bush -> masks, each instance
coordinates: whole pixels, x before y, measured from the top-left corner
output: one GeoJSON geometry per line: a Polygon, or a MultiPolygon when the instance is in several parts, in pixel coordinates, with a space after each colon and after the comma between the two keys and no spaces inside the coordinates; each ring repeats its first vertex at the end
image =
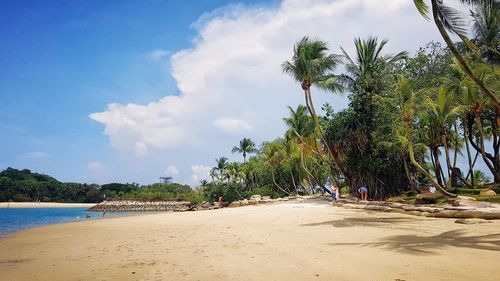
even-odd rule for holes
{"type": "Polygon", "coordinates": [[[244,191],[245,187],[241,184],[237,183],[211,183],[204,187],[203,195],[207,201],[212,202],[217,201],[220,196],[222,196],[225,202],[232,202],[238,200],[243,199],[246,194],[244,191]]]}
{"type": "Polygon", "coordinates": [[[283,195],[277,192],[273,191],[271,187],[267,186],[264,186],[255,188],[251,191],[245,192],[245,196],[244,197],[248,199],[249,198],[253,195],[269,196],[273,199],[283,197],[283,195]]]}

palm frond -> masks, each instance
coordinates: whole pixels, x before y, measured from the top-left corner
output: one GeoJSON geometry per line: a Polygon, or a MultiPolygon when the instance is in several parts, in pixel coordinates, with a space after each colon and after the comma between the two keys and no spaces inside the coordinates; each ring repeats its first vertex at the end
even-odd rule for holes
{"type": "Polygon", "coordinates": [[[438,2],[437,7],[438,5],[438,15],[439,19],[443,24],[445,28],[454,33],[462,37],[467,37],[467,24],[464,19],[464,15],[459,11],[453,8],[438,2]]]}
{"type": "Polygon", "coordinates": [[[414,0],[414,3],[416,7],[419,12],[426,20],[430,20],[429,13],[429,6],[423,1],[425,0],[414,0]]]}

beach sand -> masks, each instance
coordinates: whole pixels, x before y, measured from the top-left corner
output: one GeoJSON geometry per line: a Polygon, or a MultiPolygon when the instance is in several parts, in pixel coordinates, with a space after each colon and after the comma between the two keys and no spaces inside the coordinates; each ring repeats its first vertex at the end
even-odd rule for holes
{"type": "Polygon", "coordinates": [[[288,280],[497,280],[500,275],[500,221],[470,225],[456,224],[453,219],[423,218],[400,214],[345,209],[314,202],[286,202],[240,208],[180,213],[167,213],[130,217],[122,217],[46,226],[14,233],[0,239],[0,280],[288,280]]]}
{"type": "Polygon", "coordinates": [[[0,202],[0,209],[3,208],[89,208],[95,205],[97,204],[95,203],[67,203],[45,202],[39,202],[41,203],[35,202],[0,202]]]}

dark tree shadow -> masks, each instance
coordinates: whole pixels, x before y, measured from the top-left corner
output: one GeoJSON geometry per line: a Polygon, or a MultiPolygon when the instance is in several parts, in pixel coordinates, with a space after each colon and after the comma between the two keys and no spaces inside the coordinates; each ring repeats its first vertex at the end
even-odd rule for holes
{"type": "Polygon", "coordinates": [[[350,217],[348,218],[344,218],[340,220],[333,220],[315,223],[305,224],[301,226],[310,226],[331,225],[334,227],[338,227],[342,228],[349,227],[357,227],[361,226],[368,227],[392,226],[403,223],[411,222],[415,222],[419,218],[403,217],[358,217],[350,217]]]}
{"type": "Polygon", "coordinates": [[[500,251],[500,233],[485,235],[465,236],[463,230],[451,230],[432,236],[408,235],[399,235],[386,237],[379,242],[367,243],[330,243],[331,246],[353,245],[365,247],[374,247],[416,255],[429,255],[436,254],[440,251],[448,247],[454,247],[475,249],[493,251],[500,251]]]}

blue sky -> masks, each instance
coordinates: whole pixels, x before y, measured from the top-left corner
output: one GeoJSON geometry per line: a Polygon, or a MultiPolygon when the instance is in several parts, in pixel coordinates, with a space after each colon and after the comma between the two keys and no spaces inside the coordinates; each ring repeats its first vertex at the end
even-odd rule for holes
{"type": "MultiPolygon", "coordinates": [[[[0,98],[0,144],[0,168],[11,166],[42,171],[66,180],[80,180],[81,175],[76,171],[84,167],[98,155],[104,158],[110,157],[113,152],[106,143],[106,137],[101,134],[102,126],[88,118],[88,114],[105,108],[109,102],[144,103],[177,92],[175,83],[167,71],[168,65],[161,65],[144,59],[150,51],[160,47],[172,53],[190,46],[194,34],[191,25],[203,14],[232,2],[224,0],[210,1],[149,1],[0,1],[0,98]]],[[[245,1],[244,3],[253,5],[261,1],[245,1]]]]}
{"type": "MultiPolygon", "coordinates": [[[[305,35],[320,38],[330,43],[330,50],[338,53],[341,45],[350,53],[353,49],[352,38],[373,35],[390,39],[385,51],[393,53],[405,50],[412,52],[431,40],[442,41],[434,27],[419,16],[410,0],[311,0],[233,1],[229,0],[199,1],[4,1],[0,5],[0,170],[7,167],[26,168],[51,175],[61,180],[93,183],[122,182],[151,183],[166,175],[173,176],[176,181],[193,185],[206,178],[215,158],[225,156],[233,160],[241,160],[239,155],[232,155],[229,150],[244,137],[249,137],[257,143],[281,136],[285,129],[281,119],[288,114],[287,107],[303,103],[301,90],[293,80],[281,73],[280,64],[291,56],[293,43],[305,35]]],[[[314,91],[315,104],[330,103],[338,110],[346,106],[346,97],[314,91]]]]}

